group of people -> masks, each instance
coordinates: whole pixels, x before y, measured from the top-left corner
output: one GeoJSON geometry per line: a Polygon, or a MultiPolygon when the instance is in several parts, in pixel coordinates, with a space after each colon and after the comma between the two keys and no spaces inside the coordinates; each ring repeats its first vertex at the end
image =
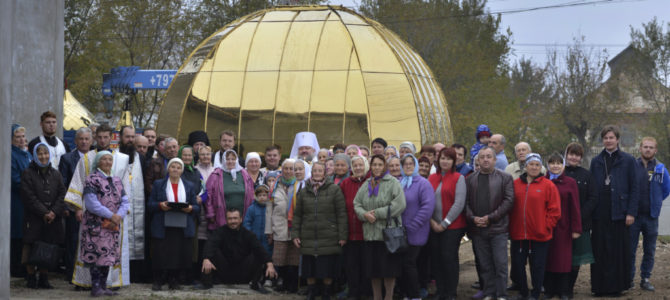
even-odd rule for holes
{"type": "Polygon", "coordinates": [[[637,160],[619,148],[619,130],[607,125],[601,132],[604,150],[592,160],[588,170],[580,166],[585,153],[581,145],[575,142],[544,160],[523,141],[514,146],[516,161],[509,164],[504,151],[506,139],[480,124],[467,162],[468,150],[462,144],[417,146],[407,141],[396,147],[377,137],[370,146],[338,144],[322,149],[314,132],[298,132],[289,156],[282,161],[281,148],[273,144],[262,152],[237,153],[234,131],[225,130],[219,135],[219,150],[213,153],[207,133],[198,130],[190,133],[186,145],[146,127],[141,135],[130,127],[121,127],[118,148],[111,148],[112,129],[105,125],[77,130],[73,151],[56,136],[57,115],[46,111],[41,117],[42,133],[28,144],[24,127],[12,125],[11,276],[25,276],[28,288],[51,288],[47,267],[31,264],[35,249],[49,243],[65,249],[62,262],[66,280],[79,289],[89,289],[92,296],[116,296],[118,288],[134,282],[153,282],[152,290],[161,290],[165,283],[171,291],[185,284],[207,290],[217,283],[245,283],[258,292],[267,293],[264,283],[270,281],[276,291],[297,293],[302,283],[308,299],[327,298],[343,290],[349,298],[391,299],[396,293],[411,299],[427,298],[427,287],[434,279],[437,299],[456,299],[459,280],[459,248],[465,235],[472,241],[478,277],[476,299],[508,299],[508,290],[518,290],[519,299],[572,297],[580,265],[591,264],[591,291],[598,296],[616,296],[633,286],[635,257],[640,232],[644,235],[640,287],[653,292],[650,282],[661,202],[670,194],[670,177],[664,165],[655,159],[656,141],[646,136],[640,144],[641,157],[637,160]],[[384,241],[386,229],[403,226],[408,246],[397,252],[384,241]],[[531,287],[527,281],[526,264],[530,265],[531,287]]]}

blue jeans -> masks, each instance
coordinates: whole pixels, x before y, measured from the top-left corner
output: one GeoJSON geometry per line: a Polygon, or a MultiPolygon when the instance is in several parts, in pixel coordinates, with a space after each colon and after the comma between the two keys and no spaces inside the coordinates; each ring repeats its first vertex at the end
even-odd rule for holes
{"type": "Polygon", "coordinates": [[[633,281],[635,276],[635,270],[636,252],[639,240],[639,234],[642,233],[643,237],[643,256],[640,268],[641,273],[641,277],[646,279],[650,278],[654,263],[654,259],[657,236],[658,236],[658,218],[652,218],[647,214],[643,215],[639,215],[635,218],[635,222],[630,226],[631,248],[631,281],[633,281]]]}

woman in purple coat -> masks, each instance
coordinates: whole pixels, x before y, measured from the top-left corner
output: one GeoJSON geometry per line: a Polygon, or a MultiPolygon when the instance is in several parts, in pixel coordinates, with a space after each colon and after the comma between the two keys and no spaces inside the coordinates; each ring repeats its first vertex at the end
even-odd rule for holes
{"type": "Polygon", "coordinates": [[[403,290],[407,297],[411,299],[420,299],[418,271],[417,270],[417,259],[421,249],[427,243],[430,226],[430,221],[435,205],[435,196],[432,186],[428,180],[419,175],[419,171],[418,160],[411,154],[406,154],[401,161],[401,175],[400,182],[404,191],[406,202],[406,207],[402,215],[402,220],[406,220],[404,223],[407,233],[409,248],[404,256],[403,267],[403,290]]]}
{"type": "Polygon", "coordinates": [[[561,202],[561,216],[553,232],[553,237],[549,242],[549,247],[547,255],[546,271],[544,279],[545,299],[549,299],[555,296],[559,296],[563,299],[569,299],[570,287],[570,273],[572,269],[572,240],[579,238],[582,231],[580,208],[579,191],[575,180],[563,174],[565,166],[563,157],[556,153],[551,155],[548,161],[548,172],[547,177],[552,181],[559,191],[561,202]]]}
{"type": "Polygon", "coordinates": [[[96,156],[93,165],[94,172],[86,178],[84,191],[85,211],[81,222],[80,253],[80,258],[90,270],[92,284],[91,297],[116,295],[116,293],[106,288],[107,277],[110,267],[119,264],[121,256],[120,227],[129,208],[128,197],[124,191],[121,179],[112,176],[113,154],[108,151],[99,151],[96,156]]]}

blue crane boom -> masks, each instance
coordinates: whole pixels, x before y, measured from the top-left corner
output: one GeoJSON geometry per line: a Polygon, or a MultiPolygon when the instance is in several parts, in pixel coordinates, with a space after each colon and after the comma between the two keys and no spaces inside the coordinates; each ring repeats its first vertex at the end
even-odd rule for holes
{"type": "Polygon", "coordinates": [[[130,111],[130,102],[135,96],[138,90],[149,90],[168,89],[177,71],[178,70],[142,70],[136,66],[122,67],[113,68],[110,73],[103,74],[102,92],[105,99],[104,104],[105,109],[110,117],[113,110],[114,104],[114,97],[116,93],[124,93],[123,112],[117,126],[118,131],[122,125],[129,125],[133,126],[132,117],[130,111]]]}

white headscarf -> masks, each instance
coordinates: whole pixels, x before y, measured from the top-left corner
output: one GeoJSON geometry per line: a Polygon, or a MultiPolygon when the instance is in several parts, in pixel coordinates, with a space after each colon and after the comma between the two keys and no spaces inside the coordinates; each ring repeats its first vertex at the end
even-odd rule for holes
{"type": "Polygon", "coordinates": [[[293,145],[290,155],[290,158],[298,158],[299,148],[303,146],[308,146],[314,149],[314,155],[313,160],[318,160],[318,153],[320,149],[317,138],[315,134],[311,132],[300,132],[296,134],[293,145]]]}
{"type": "Polygon", "coordinates": [[[259,153],[255,152],[250,152],[246,154],[245,164],[246,166],[251,159],[257,159],[259,162],[263,162],[262,161],[260,157],[259,153]]]}
{"type": "Polygon", "coordinates": [[[237,154],[234,150],[231,149],[227,150],[223,153],[223,161],[220,167],[224,172],[226,172],[230,173],[233,181],[236,181],[237,172],[241,171],[243,169],[239,163],[238,155],[237,154]],[[227,153],[232,152],[235,156],[235,167],[232,169],[227,169],[226,162],[227,153]]]}
{"type": "MultiPolygon", "coordinates": [[[[165,190],[168,203],[169,202],[176,202],[186,203],[187,201],[186,196],[185,187],[181,178],[179,178],[178,187],[178,197],[175,201],[173,192],[172,185],[168,183],[165,190]]],[[[182,173],[184,168],[184,162],[179,158],[175,157],[168,162],[167,167],[174,163],[180,164],[182,168],[182,173]]]]}

